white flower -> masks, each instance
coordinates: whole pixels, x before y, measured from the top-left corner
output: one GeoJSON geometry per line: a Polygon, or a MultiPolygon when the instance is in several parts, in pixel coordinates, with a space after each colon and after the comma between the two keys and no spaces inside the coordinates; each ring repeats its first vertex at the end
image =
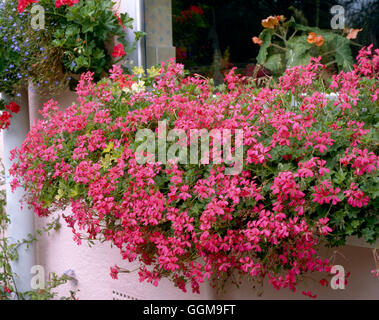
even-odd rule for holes
{"type": "Polygon", "coordinates": [[[145,90],[145,85],[144,87],[145,82],[141,80],[140,80],[137,82],[132,84],[131,89],[134,92],[138,93],[140,92],[144,92],[145,90]]]}

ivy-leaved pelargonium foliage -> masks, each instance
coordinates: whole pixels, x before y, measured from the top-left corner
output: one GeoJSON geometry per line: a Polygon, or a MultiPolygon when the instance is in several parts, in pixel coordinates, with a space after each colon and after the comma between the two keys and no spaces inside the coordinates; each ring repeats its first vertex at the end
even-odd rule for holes
{"type": "MultiPolygon", "coordinates": [[[[353,70],[334,75],[330,86],[325,87],[318,75],[324,67],[318,58],[312,58],[307,66],[298,66],[286,71],[275,88],[252,89],[247,80],[231,71],[227,74],[223,86],[214,88],[212,80],[185,75],[182,64],[164,63],[156,76],[150,69],[150,78],[122,74],[121,68],[115,65],[110,76],[97,83],[93,82],[93,73],[83,74],[77,89],[78,101],[63,112],[52,99],[43,107],[42,118],[33,127],[21,147],[12,152],[18,160],[9,172],[14,176],[13,189],[21,185],[28,193],[27,201],[39,216],[47,216],[56,210],[71,206],[71,211],[64,217],[74,233],[74,240],[79,244],[85,239],[107,241],[119,248],[124,260],[139,262],[139,278],[157,285],[160,279],[167,276],[184,292],[189,285],[194,292],[199,292],[200,284],[207,279],[220,280],[232,274],[247,275],[255,280],[266,279],[275,289],[288,288],[294,291],[299,279],[308,272],[330,272],[329,260],[319,256],[317,249],[321,244],[342,245],[349,236],[362,237],[371,244],[379,237],[378,198],[378,93],[379,51],[368,47],[361,50],[353,70]],[[231,165],[222,159],[221,163],[195,164],[155,161],[142,164],[136,159],[136,151],[143,141],[135,138],[140,129],[151,129],[157,137],[158,121],[165,121],[168,130],[183,129],[185,133],[180,142],[167,138],[167,150],[178,143],[190,143],[190,129],[243,131],[243,164],[241,172],[234,174],[225,173],[231,165]],[[335,92],[334,100],[326,95],[335,92]]],[[[110,273],[114,277],[126,270],[119,266],[113,266],[110,273]]]]}

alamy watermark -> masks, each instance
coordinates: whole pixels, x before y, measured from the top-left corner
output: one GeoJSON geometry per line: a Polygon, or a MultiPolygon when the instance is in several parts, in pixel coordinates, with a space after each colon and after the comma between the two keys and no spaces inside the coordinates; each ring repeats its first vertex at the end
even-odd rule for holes
{"type": "Polygon", "coordinates": [[[164,164],[171,162],[183,164],[191,164],[206,165],[211,163],[218,164],[225,163],[228,167],[225,168],[225,174],[230,175],[236,175],[241,173],[243,165],[243,129],[234,129],[234,141],[232,140],[232,129],[213,129],[209,132],[205,129],[190,129],[189,132],[182,129],[175,128],[167,131],[167,125],[166,121],[158,121],[157,135],[150,129],[141,129],[137,131],[135,141],[138,146],[135,152],[136,160],[138,164],[153,163],[157,162],[164,164]]]}
{"type": "Polygon", "coordinates": [[[335,274],[331,279],[331,287],[333,290],[337,290],[339,289],[344,290],[345,288],[345,270],[343,266],[339,265],[333,265],[330,272],[331,274],[335,274]]]}
{"type": "Polygon", "coordinates": [[[33,265],[31,269],[31,274],[35,275],[31,278],[31,282],[30,284],[32,289],[35,290],[41,289],[45,289],[45,270],[43,266],[39,265],[33,265]]]}
{"type": "Polygon", "coordinates": [[[335,5],[331,7],[330,11],[333,16],[331,20],[331,28],[334,29],[344,29],[345,27],[345,10],[343,6],[339,5],[335,5]]]}
{"type": "Polygon", "coordinates": [[[37,30],[41,30],[45,29],[45,8],[38,4],[34,4],[31,9],[32,18],[31,19],[31,25],[32,29],[37,30]]]}
{"type": "MultiPolygon", "coordinates": [[[[46,274],[44,266],[40,265],[35,265],[31,267],[30,273],[33,275],[30,281],[30,286],[32,290],[45,290],[46,288],[45,274],[46,274]]],[[[67,269],[64,273],[68,280],[72,281],[72,283],[76,286],[78,283],[75,272],[71,269],[67,269]]]]}

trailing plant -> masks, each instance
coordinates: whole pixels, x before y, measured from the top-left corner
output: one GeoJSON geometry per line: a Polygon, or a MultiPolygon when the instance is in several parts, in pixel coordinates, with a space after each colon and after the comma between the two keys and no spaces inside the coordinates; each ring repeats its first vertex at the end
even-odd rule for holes
{"type": "Polygon", "coordinates": [[[252,37],[253,42],[261,46],[257,58],[257,63],[267,68],[277,77],[283,74],[286,69],[299,65],[304,65],[308,63],[310,58],[321,56],[322,58],[321,62],[326,66],[329,72],[334,73],[342,70],[349,71],[352,69],[353,63],[352,53],[350,48],[351,40],[356,38],[357,34],[361,29],[345,29],[344,31],[326,30],[320,29],[316,27],[311,27],[297,23],[293,17],[288,20],[283,16],[270,16],[262,20],[263,30],[258,37],[252,37]]]}
{"type": "Polygon", "coordinates": [[[29,43],[24,41],[25,39],[27,22],[27,18],[25,14],[19,14],[16,9],[16,1],[2,1],[0,4],[0,52],[0,92],[11,95],[16,93],[24,76],[22,66],[24,63],[25,56],[29,43]]]}
{"type": "MultiPolygon", "coordinates": [[[[215,88],[210,80],[195,76],[186,76],[181,64],[162,64],[159,74],[150,70],[148,78],[143,78],[143,70],[135,70],[139,75],[125,75],[119,66],[113,66],[110,77],[95,83],[91,72],[83,74],[77,87],[78,101],[63,112],[53,100],[44,105],[41,118],[32,129],[20,149],[14,150],[13,154],[18,160],[11,169],[13,189],[22,186],[27,192],[27,202],[39,216],[48,216],[53,212],[71,205],[71,212],[63,217],[74,232],[74,241],[107,241],[119,248],[124,260],[139,262],[139,278],[155,285],[165,276],[184,291],[190,286],[194,292],[199,292],[200,284],[210,278],[215,287],[233,275],[246,276],[257,282],[267,280],[275,289],[288,288],[295,291],[298,283],[308,272],[330,272],[330,262],[317,254],[319,245],[339,246],[344,244],[347,237],[358,236],[373,244],[379,237],[378,198],[378,93],[379,51],[370,47],[361,50],[353,70],[333,76],[330,87],[320,80],[320,73],[325,67],[318,58],[312,58],[307,66],[296,66],[286,71],[274,88],[252,89],[246,79],[231,72],[226,75],[224,84],[215,88]],[[186,151],[191,139],[191,129],[220,130],[243,131],[243,139],[237,139],[228,147],[225,140],[213,137],[211,146],[220,143],[223,158],[191,164],[186,151]],[[141,130],[151,129],[153,137],[165,135],[161,120],[171,134],[166,143],[149,150],[146,140],[140,138],[141,130]],[[243,146],[243,162],[224,156],[243,146]],[[165,161],[156,157],[158,150],[161,155],[171,151],[180,159],[165,161]],[[141,163],[138,150],[151,157],[149,161],[141,163]],[[242,169],[234,174],[227,173],[233,166],[242,169]],[[336,97],[333,101],[326,96],[333,91],[336,97]],[[171,129],[181,130],[173,138],[171,129]]],[[[116,279],[120,273],[129,271],[120,266],[112,266],[110,275],[116,279]]],[[[306,296],[315,297],[312,293],[305,291],[306,296]]]]}
{"type": "MultiPolygon", "coordinates": [[[[135,43],[128,43],[126,39],[126,29],[132,29],[133,19],[129,17],[127,13],[118,14],[114,10],[114,2],[110,0],[63,1],[39,0],[39,4],[45,8],[46,22],[45,29],[39,34],[34,31],[36,45],[51,53],[51,58],[54,57],[60,61],[64,71],[68,71],[74,74],[79,74],[88,70],[94,72],[96,78],[98,79],[103,76],[115,61],[113,58],[117,58],[116,62],[121,60],[132,51],[135,49],[135,43]],[[112,52],[109,52],[113,37],[119,43],[112,52]]],[[[39,80],[47,73],[49,64],[44,62],[41,58],[47,54],[43,52],[38,56],[33,58],[33,62],[37,64],[41,63],[43,68],[36,68],[39,72],[35,78],[39,80]]],[[[136,36],[136,41],[144,34],[140,32],[134,32],[136,36]]]]}
{"type": "MultiPolygon", "coordinates": [[[[21,96],[20,89],[25,83],[26,76],[24,68],[26,56],[28,52],[29,42],[25,41],[27,16],[24,14],[19,14],[16,9],[15,1],[2,1],[0,4],[0,92],[9,96],[21,96]]],[[[19,110],[15,103],[6,105],[5,101],[0,96],[0,128],[4,129],[9,126],[9,121],[12,116],[12,113],[17,113],[19,110]]]]}
{"type": "MultiPolygon", "coordinates": [[[[6,202],[6,195],[4,187],[5,183],[4,178],[4,171],[2,161],[1,164],[2,169],[0,175],[0,258],[0,300],[8,300],[15,299],[22,300],[26,299],[37,300],[41,300],[54,299],[58,294],[53,290],[66,283],[72,278],[66,275],[58,276],[54,273],[51,273],[44,289],[38,289],[25,292],[22,292],[18,290],[15,280],[17,276],[12,269],[12,262],[17,261],[18,259],[18,251],[20,247],[27,248],[33,243],[37,241],[37,238],[31,235],[26,239],[12,243],[9,238],[7,232],[7,228],[10,222],[11,222],[5,210],[6,202]]],[[[42,230],[37,230],[37,233],[41,235],[42,231],[47,232],[51,230],[58,230],[60,225],[58,220],[54,220],[46,225],[42,230]]],[[[76,299],[76,291],[70,291],[70,296],[66,297],[62,296],[60,299],[68,300],[76,299]]]]}

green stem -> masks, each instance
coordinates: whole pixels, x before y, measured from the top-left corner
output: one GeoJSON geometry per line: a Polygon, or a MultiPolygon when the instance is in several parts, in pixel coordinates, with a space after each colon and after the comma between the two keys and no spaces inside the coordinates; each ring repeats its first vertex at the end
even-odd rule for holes
{"type": "Polygon", "coordinates": [[[295,30],[288,40],[289,41],[294,37],[298,30],[295,30]]]}
{"type": "Polygon", "coordinates": [[[337,62],[337,60],[332,60],[334,61],[331,61],[324,65],[327,66],[331,65],[337,62]]]}
{"type": "Polygon", "coordinates": [[[285,37],[284,37],[281,35],[275,32],[274,35],[278,37],[284,41],[285,43],[286,41],[285,37]]]}
{"type": "Polygon", "coordinates": [[[274,43],[271,43],[271,46],[275,47],[284,51],[287,51],[287,48],[284,48],[274,43]]]}
{"type": "Polygon", "coordinates": [[[337,51],[334,49],[332,50],[328,51],[321,55],[323,57],[331,53],[333,53],[337,51]]]}

